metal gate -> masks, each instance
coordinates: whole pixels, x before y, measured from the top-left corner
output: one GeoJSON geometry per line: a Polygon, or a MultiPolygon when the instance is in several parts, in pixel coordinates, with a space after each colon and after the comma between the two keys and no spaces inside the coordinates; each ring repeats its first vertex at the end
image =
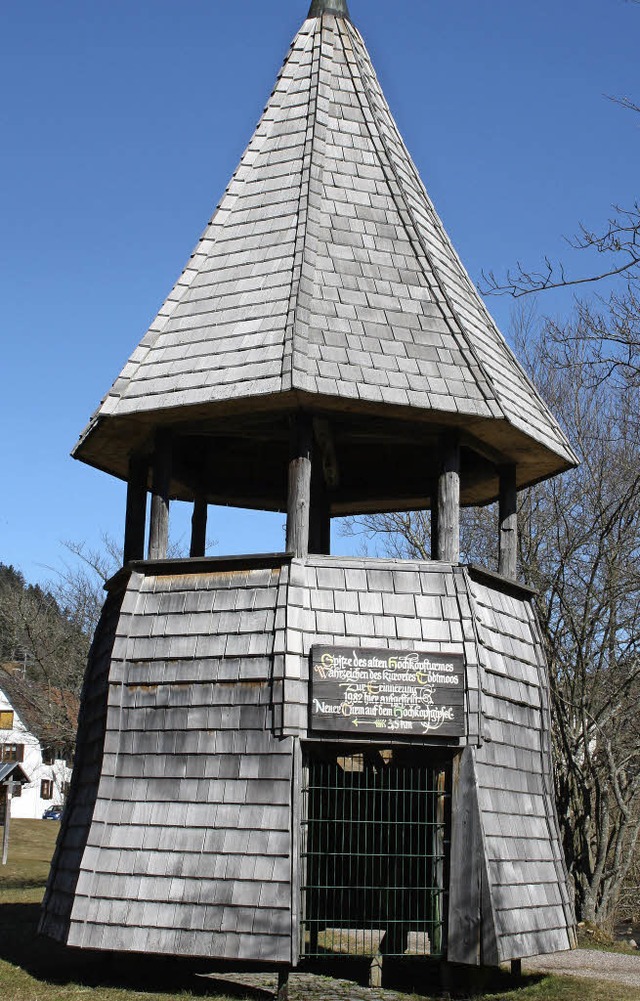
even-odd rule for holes
{"type": "Polygon", "coordinates": [[[450,767],[416,748],[340,748],[308,746],[304,757],[302,816],[302,954],[306,956],[337,955],[442,956],[445,924],[450,787],[450,767]]]}

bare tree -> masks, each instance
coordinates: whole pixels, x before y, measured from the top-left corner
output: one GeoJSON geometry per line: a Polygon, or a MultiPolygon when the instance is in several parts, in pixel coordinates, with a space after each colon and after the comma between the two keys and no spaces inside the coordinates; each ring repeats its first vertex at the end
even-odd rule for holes
{"type": "MultiPolygon", "coordinates": [[[[563,419],[572,442],[583,462],[579,468],[522,493],[520,509],[520,562],[524,579],[538,589],[537,608],[546,637],[551,679],[556,786],[566,859],[574,882],[579,917],[607,927],[612,920],[624,877],[631,864],[640,829],[640,725],[637,694],[640,672],[640,475],[637,468],[638,432],[638,393],[610,378],[594,384],[589,363],[589,343],[573,335],[558,343],[556,330],[547,329],[543,337],[533,342],[529,332],[520,350],[528,345],[530,370],[552,409],[563,419]]],[[[369,545],[395,556],[429,557],[429,516],[421,513],[373,516],[350,523],[350,532],[362,531],[369,545]]],[[[462,557],[495,566],[495,511],[467,511],[462,530],[462,557]]],[[[586,315],[577,320],[586,332],[586,315]]]]}
{"type": "Polygon", "coordinates": [[[11,568],[0,566],[0,650],[4,673],[1,683],[13,700],[19,700],[19,711],[26,716],[43,743],[69,753],[74,744],[79,695],[89,643],[82,618],[76,616],[74,609],[60,604],[51,590],[26,584],[21,575],[11,568]]]}
{"type": "Polygon", "coordinates": [[[640,828],[640,728],[637,711],[637,693],[640,674],[640,480],[637,467],[638,431],[637,419],[638,395],[608,379],[593,386],[588,343],[571,336],[562,345],[559,359],[556,329],[539,344],[534,360],[534,377],[554,409],[562,418],[582,461],[578,469],[530,490],[523,499],[521,561],[529,582],[539,590],[538,609],[547,639],[551,673],[557,794],[566,858],[575,883],[577,910],[583,919],[606,927],[613,920],[622,882],[632,862],[640,828]]]}
{"type": "Polygon", "coordinates": [[[84,544],[67,544],[70,558],[52,573],[52,580],[46,585],[30,585],[15,568],[0,565],[0,661],[4,666],[4,673],[0,682],[44,744],[70,755],[75,742],[79,700],[90,643],[104,602],[104,583],[121,566],[121,554],[109,537],[104,537],[101,549],[91,549],[84,544]]]}
{"type": "MultiPolygon", "coordinates": [[[[558,344],[577,338],[588,347],[584,360],[589,363],[592,379],[607,379],[614,375],[622,382],[640,385],[640,202],[636,200],[631,207],[614,206],[608,222],[597,230],[581,225],[577,234],[567,241],[569,247],[592,261],[583,274],[571,273],[562,261],[552,261],[546,257],[539,268],[529,268],[519,262],[501,278],[491,271],[482,275],[481,289],[485,294],[509,295],[518,298],[550,289],[565,287],[588,288],[611,278],[614,283],[605,294],[601,293],[590,302],[582,301],[578,307],[578,322],[571,327],[557,326],[551,332],[558,344]]],[[[640,106],[629,97],[610,99],[627,110],[640,115],[640,106]]]]}
{"type": "MultiPolygon", "coordinates": [[[[483,284],[482,293],[512,296],[518,298],[549,289],[588,285],[610,278],[624,278],[632,287],[640,282],[640,203],[637,199],[630,208],[615,204],[607,223],[598,229],[593,229],[581,223],[577,234],[567,240],[568,246],[572,249],[587,253],[602,261],[584,274],[572,274],[568,272],[564,263],[560,261],[555,262],[545,256],[543,264],[537,268],[529,268],[519,262],[507,272],[504,278],[499,278],[494,271],[482,272],[483,284]]],[[[628,97],[611,97],[610,100],[627,110],[640,114],[640,105],[628,97]]]]}
{"type": "MultiPolygon", "coordinates": [[[[542,266],[536,269],[530,269],[517,262],[515,267],[507,271],[505,278],[498,278],[493,271],[483,272],[482,292],[487,294],[508,295],[518,298],[536,292],[562,287],[588,285],[610,278],[625,276],[632,281],[640,280],[640,202],[635,202],[630,209],[614,206],[614,214],[601,230],[592,230],[581,224],[578,234],[567,241],[570,248],[582,251],[591,251],[603,257],[605,261],[602,267],[596,267],[592,273],[576,276],[568,273],[563,262],[555,262],[546,257],[542,266]]],[[[628,107],[638,108],[628,103],[628,107]]]]}
{"type": "Polygon", "coordinates": [[[100,547],[91,547],[85,542],[65,541],[63,544],[69,555],[55,571],[56,592],[67,606],[73,609],[78,620],[82,622],[85,633],[91,637],[95,631],[105,599],[105,584],[122,567],[122,549],[110,535],[102,534],[100,547]]]}

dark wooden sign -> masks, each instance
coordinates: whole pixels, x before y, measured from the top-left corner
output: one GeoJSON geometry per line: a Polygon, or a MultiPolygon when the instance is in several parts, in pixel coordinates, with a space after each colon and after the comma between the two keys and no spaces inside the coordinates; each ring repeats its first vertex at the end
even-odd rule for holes
{"type": "Polygon", "coordinates": [[[463,736],[464,732],[464,659],[462,654],[443,654],[435,652],[315,646],[311,652],[310,725],[312,729],[354,734],[365,733],[423,736],[463,736]]]}

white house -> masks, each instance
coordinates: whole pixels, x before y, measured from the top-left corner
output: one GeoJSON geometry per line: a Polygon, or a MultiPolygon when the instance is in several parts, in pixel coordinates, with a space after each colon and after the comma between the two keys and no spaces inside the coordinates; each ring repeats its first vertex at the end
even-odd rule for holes
{"type": "Polygon", "coordinates": [[[29,781],[18,788],[14,787],[11,810],[11,818],[41,818],[47,808],[56,805],[63,805],[71,775],[71,769],[68,763],[44,744],[38,731],[36,710],[32,711],[24,699],[18,698],[11,676],[2,671],[0,675],[0,764],[18,762],[29,781]]]}

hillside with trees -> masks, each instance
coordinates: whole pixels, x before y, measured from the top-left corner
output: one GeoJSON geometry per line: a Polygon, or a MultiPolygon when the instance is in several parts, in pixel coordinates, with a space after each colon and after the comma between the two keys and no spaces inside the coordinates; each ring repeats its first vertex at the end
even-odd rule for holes
{"type": "Polygon", "coordinates": [[[46,746],[64,751],[64,756],[70,756],[75,742],[78,702],[90,640],[90,623],[81,602],[67,604],[51,590],[26,582],[22,574],[14,568],[0,563],[0,687],[4,689],[17,710],[46,746]]]}

